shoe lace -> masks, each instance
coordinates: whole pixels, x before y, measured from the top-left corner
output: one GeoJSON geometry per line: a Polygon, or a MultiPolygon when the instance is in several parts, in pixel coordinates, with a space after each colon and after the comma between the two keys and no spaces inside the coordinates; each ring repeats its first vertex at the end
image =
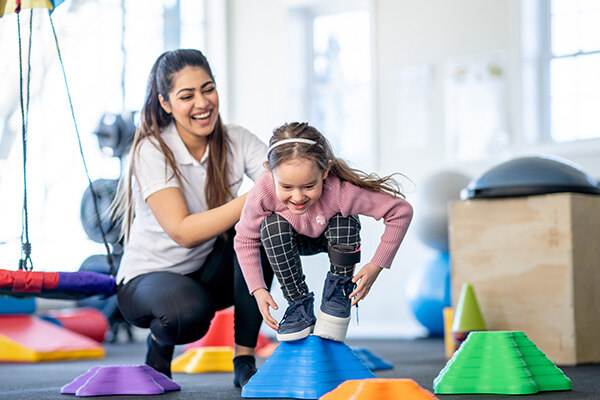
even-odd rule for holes
{"type": "Polygon", "coordinates": [[[294,319],[293,316],[298,316],[295,311],[298,309],[300,314],[303,319],[308,320],[310,319],[308,313],[303,305],[305,301],[310,301],[310,297],[306,296],[302,298],[291,303],[286,310],[282,318],[279,323],[281,326],[287,319],[291,322],[295,322],[298,318],[294,319]]]}
{"type": "Polygon", "coordinates": [[[337,304],[342,304],[342,302],[349,301],[348,297],[356,287],[356,284],[350,280],[345,282],[342,280],[336,280],[335,285],[326,285],[324,288],[324,292],[323,297],[328,301],[332,301],[337,304]],[[343,296],[334,296],[335,292],[341,290],[343,296]],[[342,287],[339,289],[338,287],[342,287]]]}
{"type": "MultiPolygon", "coordinates": [[[[325,285],[323,296],[325,299],[339,305],[344,305],[345,302],[352,301],[348,296],[352,293],[357,286],[358,285],[350,280],[346,281],[342,280],[336,280],[335,285],[325,285]],[[338,286],[342,286],[341,287],[342,296],[334,296],[338,286]]],[[[358,303],[355,305],[356,309],[356,319],[357,325],[359,324],[358,307],[358,303]]]]}

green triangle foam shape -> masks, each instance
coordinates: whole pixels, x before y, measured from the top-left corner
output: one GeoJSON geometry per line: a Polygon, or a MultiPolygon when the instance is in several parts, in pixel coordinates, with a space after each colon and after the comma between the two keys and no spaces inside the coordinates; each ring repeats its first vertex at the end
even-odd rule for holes
{"type": "Polygon", "coordinates": [[[537,347],[534,342],[529,339],[524,332],[516,331],[513,334],[513,338],[517,344],[524,360],[527,365],[530,372],[540,391],[549,391],[572,390],[572,381],[544,354],[542,350],[537,347]]]}
{"type": "Polygon", "coordinates": [[[483,331],[481,332],[471,332],[461,346],[434,380],[434,393],[439,394],[532,394],[540,391],[563,390],[568,390],[572,388],[570,379],[565,376],[523,332],[501,331],[483,331]]]}
{"type": "Polygon", "coordinates": [[[452,328],[452,332],[465,332],[486,330],[485,324],[478,305],[473,288],[471,284],[465,283],[462,287],[456,306],[452,328]]]}

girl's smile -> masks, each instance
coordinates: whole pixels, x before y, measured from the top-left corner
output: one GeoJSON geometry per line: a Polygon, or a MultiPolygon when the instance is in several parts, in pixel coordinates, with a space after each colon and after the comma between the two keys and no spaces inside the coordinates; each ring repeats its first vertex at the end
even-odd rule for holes
{"type": "Polygon", "coordinates": [[[320,199],[322,192],[324,179],[327,177],[328,171],[321,171],[314,161],[304,158],[298,158],[287,161],[281,164],[272,171],[272,174],[278,199],[293,213],[299,215],[303,214],[320,199]]]}

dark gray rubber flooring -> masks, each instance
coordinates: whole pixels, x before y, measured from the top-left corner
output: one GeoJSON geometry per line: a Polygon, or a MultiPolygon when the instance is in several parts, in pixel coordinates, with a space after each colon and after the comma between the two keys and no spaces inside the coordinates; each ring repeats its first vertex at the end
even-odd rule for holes
{"type": "MultiPolygon", "coordinates": [[[[105,344],[106,358],[99,360],[83,360],[26,364],[0,364],[0,399],[27,399],[31,400],[54,399],[68,400],[81,397],[60,394],[60,387],[97,365],[130,365],[143,363],[146,344],[140,343],[105,344]]],[[[424,338],[412,340],[351,340],[346,343],[353,347],[363,347],[393,363],[395,369],[384,371],[377,371],[376,376],[384,378],[412,378],[427,390],[432,390],[433,380],[444,366],[446,362],[444,355],[443,340],[439,338],[424,338]]],[[[232,373],[184,374],[177,373],[172,378],[182,386],[181,391],[151,396],[99,396],[92,399],[142,399],[151,398],[168,400],[191,399],[240,399],[241,390],[232,386],[232,373]]],[[[438,399],[475,399],[479,400],[494,399],[512,399],[533,398],[542,400],[549,399],[589,399],[600,400],[600,364],[561,368],[573,383],[573,390],[565,392],[543,392],[528,396],[478,395],[438,395],[438,399]]],[[[182,349],[178,349],[176,355],[181,353],[182,349]]]]}

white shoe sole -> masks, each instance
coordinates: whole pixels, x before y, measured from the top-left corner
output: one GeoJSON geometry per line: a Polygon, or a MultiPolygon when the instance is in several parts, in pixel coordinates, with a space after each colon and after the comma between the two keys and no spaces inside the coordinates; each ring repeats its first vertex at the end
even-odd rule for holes
{"type": "Polygon", "coordinates": [[[290,333],[285,334],[281,334],[277,332],[276,335],[278,341],[288,341],[299,340],[307,337],[312,333],[314,326],[309,326],[301,331],[290,333]]]}
{"type": "Polygon", "coordinates": [[[342,342],[345,340],[349,323],[351,318],[350,316],[346,318],[336,317],[323,312],[321,309],[319,311],[313,334],[326,339],[342,342]]]}

